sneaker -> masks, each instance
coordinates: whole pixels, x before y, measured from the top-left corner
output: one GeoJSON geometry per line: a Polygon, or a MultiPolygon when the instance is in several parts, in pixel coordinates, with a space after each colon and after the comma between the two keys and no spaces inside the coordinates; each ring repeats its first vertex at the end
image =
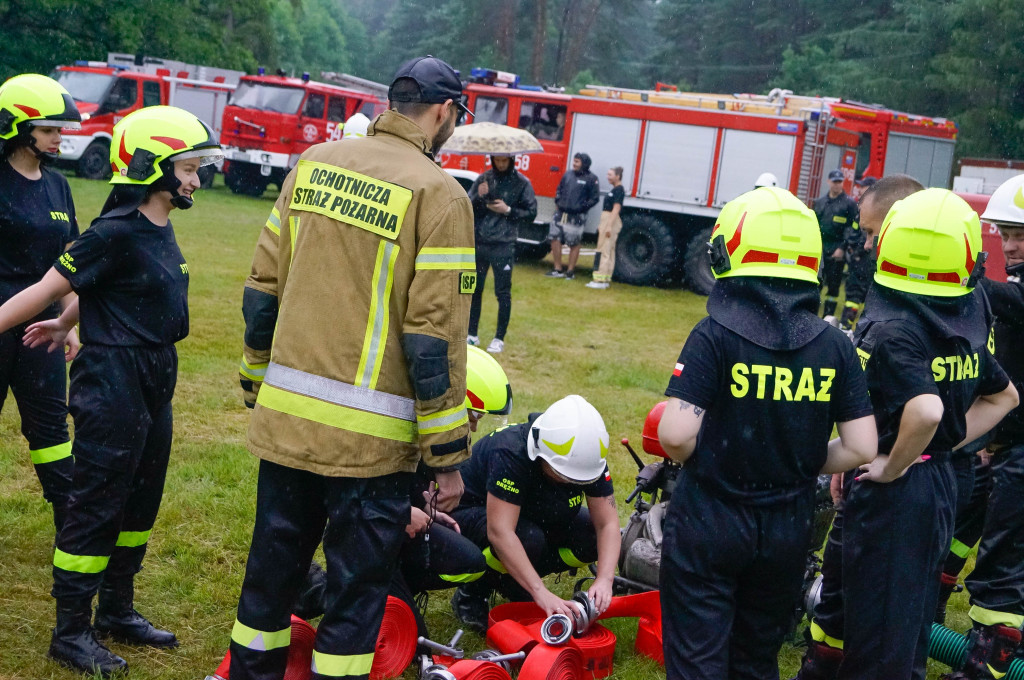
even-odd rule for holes
{"type": "Polygon", "coordinates": [[[467,345],[476,346],[480,346],[479,336],[475,335],[467,335],[467,345]]]}
{"type": "Polygon", "coordinates": [[[553,278],[563,278],[565,275],[561,270],[553,269],[544,275],[553,278]]]}
{"type": "Polygon", "coordinates": [[[608,282],[592,281],[587,283],[585,287],[593,289],[607,289],[609,286],[608,282]]]}
{"type": "Polygon", "coordinates": [[[571,280],[575,278],[575,274],[574,270],[569,270],[565,272],[564,277],[567,280],[571,280]]]}
{"type": "Polygon", "coordinates": [[[456,619],[467,628],[481,634],[486,632],[488,621],[489,608],[487,598],[472,594],[463,587],[458,587],[452,597],[451,602],[452,611],[456,619]]]}
{"type": "Polygon", "coordinates": [[[504,344],[503,340],[496,338],[494,338],[486,349],[487,352],[490,353],[495,354],[503,352],[504,344]]]}

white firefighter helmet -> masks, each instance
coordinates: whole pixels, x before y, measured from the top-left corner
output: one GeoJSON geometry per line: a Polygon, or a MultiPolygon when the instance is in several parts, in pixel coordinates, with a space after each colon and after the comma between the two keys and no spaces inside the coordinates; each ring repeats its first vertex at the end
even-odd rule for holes
{"type": "Polygon", "coordinates": [[[366,137],[368,126],[371,122],[364,114],[357,112],[347,119],[344,125],[344,129],[343,138],[366,137]]]}
{"type": "Polygon", "coordinates": [[[778,179],[773,173],[765,172],[760,174],[754,184],[754,188],[767,187],[778,187],[778,179]]]}
{"type": "Polygon", "coordinates": [[[1000,185],[992,195],[984,212],[981,217],[982,220],[1001,226],[1012,227],[1024,227],[1024,173],[1011,178],[1000,185]]]}
{"type": "Polygon", "coordinates": [[[531,460],[541,459],[548,463],[558,474],[574,482],[585,483],[597,480],[605,473],[609,436],[601,415],[592,405],[579,395],[570,395],[552,404],[545,412],[534,421],[527,441],[527,451],[531,460]]]}

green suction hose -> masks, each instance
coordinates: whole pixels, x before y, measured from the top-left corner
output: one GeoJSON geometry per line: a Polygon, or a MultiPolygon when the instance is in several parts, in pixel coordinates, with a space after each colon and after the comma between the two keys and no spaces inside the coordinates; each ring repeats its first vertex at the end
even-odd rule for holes
{"type": "MultiPolygon", "coordinates": [[[[949,666],[955,670],[960,668],[963,664],[967,643],[967,639],[965,635],[956,632],[938,623],[933,623],[929,644],[929,656],[933,659],[949,666]]],[[[1024,661],[1018,658],[1013,661],[1007,674],[1002,680],[1024,680],[1024,661]]]]}

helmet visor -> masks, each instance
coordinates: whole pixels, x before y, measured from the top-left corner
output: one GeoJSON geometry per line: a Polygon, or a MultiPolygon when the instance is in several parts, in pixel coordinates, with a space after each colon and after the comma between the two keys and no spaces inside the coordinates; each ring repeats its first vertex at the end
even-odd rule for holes
{"type": "Polygon", "coordinates": [[[173,162],[181,160],[194,159],[199,159],[201,167],[217,163],[224,158],[223,151],[220,146],[198,149],[194,149],[170,156],[168,159],[173,162]]]}
{"type": "Polygon", "coordinates": [[[78,130],[82,128],[80,122],[73,120],[49,119],[33,119],[35,120],[25,121],[30,125],[44,127],[59,127],[63,129],[74,130],[78,130]]]}

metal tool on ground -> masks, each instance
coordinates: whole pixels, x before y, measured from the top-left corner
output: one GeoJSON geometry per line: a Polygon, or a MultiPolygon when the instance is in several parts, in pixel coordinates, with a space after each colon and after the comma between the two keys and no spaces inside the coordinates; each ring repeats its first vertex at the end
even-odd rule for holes
{"type": "Polygon", "coordinates": [[[492,649],[486,649],[471,656],[473,660],[477,660],[486,661],[498,664],[507,672],[511,673],[511,662],[524,660],[528,654],[524,651],[507,654],[502,654],[500,651],[492,649]]]}
{"type": "Polygon", "coordinates": [[[450,642],[446,645],[433,641],[421,636],[417,638],[417,643],[433,650],[437,653],[455,659],[464,659],[464,651],[455,647],[463,635],[463,629],[458,629],[452,638],[450,642]]]}

